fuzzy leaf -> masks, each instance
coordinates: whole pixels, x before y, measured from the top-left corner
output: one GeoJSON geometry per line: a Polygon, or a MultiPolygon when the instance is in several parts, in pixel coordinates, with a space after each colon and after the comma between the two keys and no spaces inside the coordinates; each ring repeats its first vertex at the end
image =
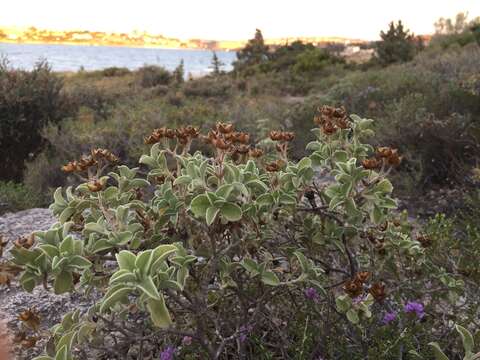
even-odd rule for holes
{"type": "Polygon", "coordinates": [[[240,220],[242,217],[242,211],[240,207],[236,204],[232,203],[225,203],[220,210],[223,217],[229,221],[233,222],[236,221],[240,220]]]}
{"type": "Polygon", "coordinates": [[[54,290],[55,294],[62,294],[71,290],[73,286],[73,280],[72,273],[68,271],[63,271],[55,278],[54,285],[54,290]]]}
{"type": "Polygon", "coordinates": [[[135,268],[136,256],[132,253],[131,252],[126,250],[123,250],[119,252],[121,253],[116,254],[117,263],[119,264],[119,268],[123,270],[124,269],[129,271],[133,271],[135,268]]]}
{"type": "Polygon", "coordinates": [[[443,352],[437,342],[429,342],[431,343],[427,344],[433,348],[434,355],[436,360],[449,360],[448,358],[443,352]]]}
{"type": "Polygon", "coordinates": [[[147,307],[150,313],[151,319],[155,326],[162,328],[166,328],[170,326],[172,322],[168,309],[167,309],[163,295],[160,295],[159,300],[149,299],[147,302],[147,307]]]}
{"type": "Polygon", "coordinates": [[[191,211],[193,212],[195,216],[201,217],[205,216],[207,210],[211,205],[210,201],[207,196],[208,195],[202,194],[194,198],[191,203],[190,206],[191,211]]]}

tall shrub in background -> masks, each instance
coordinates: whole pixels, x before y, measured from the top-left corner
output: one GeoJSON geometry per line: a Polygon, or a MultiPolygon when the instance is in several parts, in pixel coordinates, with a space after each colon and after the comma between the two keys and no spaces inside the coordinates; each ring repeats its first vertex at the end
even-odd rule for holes
{"type": "Polygon", "coordinates": [[[377,55],[380,62],[384,65],[388,65],[393,63],[404,62],[411,60],[415,54],[416,45],[414,36],[409,31],[405,29],[403,23],[400,21],[396,24],[392,21],[389,25],[387,32],[381,31],[380,36],[382,40],[377,43],[377,55]]]}
{"type": "Polygon", "coordinates": [[[267,45],[265,45],[263,36],[261,30],[257,29],[256,30],[254,38],[249,40],[245,47],[241,50],[237,52],[237,60],[234,64],[235,70],[240,70],[248,66],[254,65],[258,65],[268,60],[269,50],[267,45]]]}
{"type": "Polygon", "coordinates": [[[41,149],[43,143],[40,131],[49,122],[58,122],[65,115],[67,108],[65,98],[61,92],[63,84],[62,80],[51,72],[51,68],[46,61],[39,61],[32,71],[16,70],[10,68],[8,61],[4,58],[0,63],[0,159],[0,180],[21,180],[25,160],[41,149]]]}

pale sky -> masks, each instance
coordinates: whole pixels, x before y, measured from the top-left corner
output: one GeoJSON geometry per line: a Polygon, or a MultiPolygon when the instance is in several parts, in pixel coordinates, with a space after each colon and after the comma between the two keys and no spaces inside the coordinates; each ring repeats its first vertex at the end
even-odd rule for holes
{"type": "Polygon", "coordinates": [[[440,17],[453,17],[459,12],[468,12],[471,18],[480,16],[480,0],[280,0],[86,0],[0,0],[0,26],[35,26],[39,28],[66,29],[82,29],[95,31],[128,32],[135,30],[146,31],[184,39],[191,38],[236,40],[251,38],[256,28],[260,28],[266,38],[274,38],[292,36],[336,36],[372,40],[377,39],[380,30],[385,29],[390,21],[401,19],[410,30],[417,34],[433,33],[433,23],[440,17]]]}

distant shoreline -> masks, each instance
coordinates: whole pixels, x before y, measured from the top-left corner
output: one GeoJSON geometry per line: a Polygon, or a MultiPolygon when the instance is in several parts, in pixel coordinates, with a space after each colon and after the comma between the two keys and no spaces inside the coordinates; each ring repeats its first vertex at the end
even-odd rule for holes
{"type": "Polygon", "coordinates": [[[158,45],[133,45],[127,44],[105,43],[74,42],[58,42],[20,41],[4,39],[0,39],[0,44],[30,45],[44,45],[77,46],[105,47],[119,47],[123,48],[146,49],[153,49],[176,50],[206,51],[236,52],[242,48],[235,49],[209,48],[176,47],[172,46],[158,45]]]}

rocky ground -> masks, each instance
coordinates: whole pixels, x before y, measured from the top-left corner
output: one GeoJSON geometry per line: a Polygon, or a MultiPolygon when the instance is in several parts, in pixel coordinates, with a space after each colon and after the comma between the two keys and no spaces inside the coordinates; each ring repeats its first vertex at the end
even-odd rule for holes
{"type": "MultiPolygon", "coordinates": [[[[37,355],[41,354],[48,337],[48,328],[59,322],[65,313],[78,308],[87,308],[92,301],[77,294],[56,295],[40,286],[35,288],[32,293],[27,293],[22,289],[17,281],[13,281],[10,287],[0,286],[0,321],[6,322],[11,336],[15,336],[26,330],[27,337],[34,336],[40,339],[32,346],[27,342],[20,343],[15,345],[16,360],[31,359],[37,355]],[[24,328],[22,322],[18,319],[19,313],[32,308],[39,314],[41,321],[39,331],[35,334],[29,329],[24,328]]],[[[3,239],[8,241],[3,257],[8,257],[8,249],[12,246],[12,242],[22,236],[29,235],[34,231],[47,229],[57,221],[49,209],[31,209],[15,213],[8,213],[0,217],[0,235],[3,239]]]]}

